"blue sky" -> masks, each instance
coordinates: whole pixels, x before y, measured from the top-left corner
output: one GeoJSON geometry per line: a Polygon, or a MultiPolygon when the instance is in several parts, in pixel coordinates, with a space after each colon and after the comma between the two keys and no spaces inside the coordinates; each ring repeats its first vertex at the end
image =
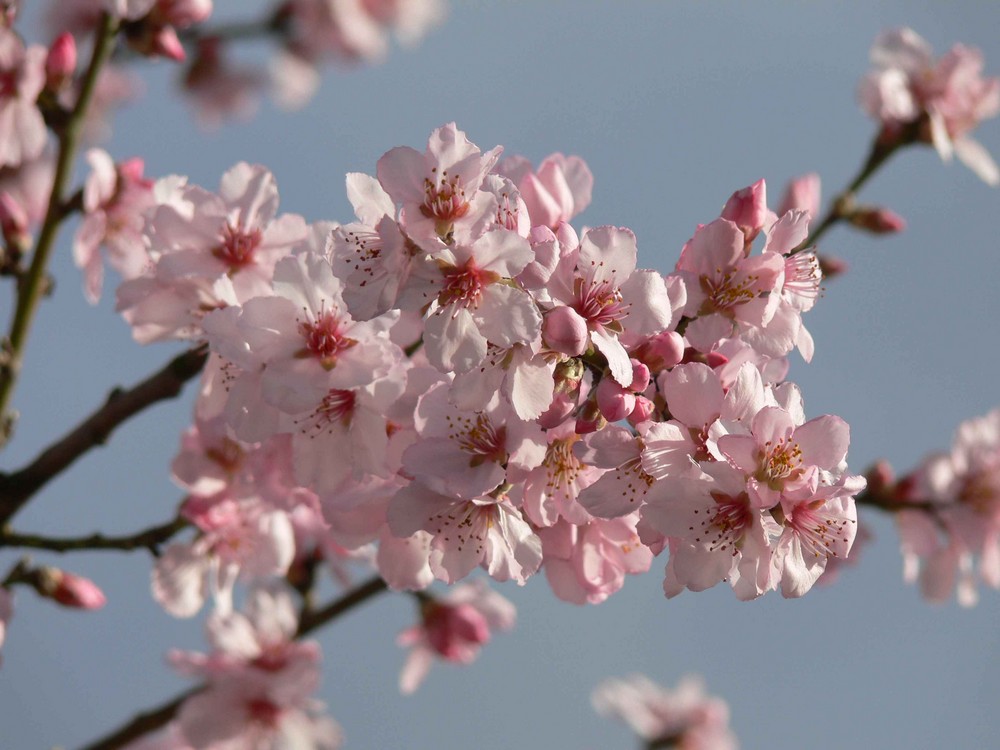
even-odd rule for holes
{"type": "MultiPolygon", "coordinates": [[[[415,50],[394,50],[385,64],[351,71],[327,71],[319,95],[299,114],[265,108],[256,119],[205,134],[171,90],[176,71],[169,64],[140,64],[148,94],[118,118],[108,148],[117,159],[142,155],[149,175],[180,173],[209,188],[237,160],[263,163],[276,172],[283,208],[312,220],[352,218],[343,183],[345,171],[373,172],[379,155],[397,144],[422,149],[431,129],[453,119],[484,149],[498,143],[535,161],[556,150],[584,156],[596,177],[593,204],[575,224],[629,226],[638,236],[640,265],[668,271],[697,224],[713,219],[730,193],[764,176],[775,202],[789,176],[817,170],[828,198],[845,184],[861,162],[875,129],[854,103],[874,35],[890,26],[911,25],[941,53],[958,40],[983,49],[989,73],[1000,74],[1000,9],[990,3],[819,3],[454,2],[450,18],[415,50]]],[[[543,577],[499,589],[520,608],[517,630],[499,636],[470,668],[436,668],[416,695],[403,699],[395,686],[404,655],[393,640],[416,613],[408,597],[387,595],[368,604],[320,634],[326,665],[321,695],[354,748],[633,748],[628,731],[592,714],[588,693],[603,677],[641,671],[665,685],[700,671],[711,692],[731,702],[733,727],[745,748],[988,747],[1000,729],[994,698],[1000,691],[1000,594],[985,589],[977,609],[927,605],[903,582],[895,532],[889,519],[873,518],[876,540],[837,584],[789,602],[774,594],[741,604],[724,588],[667,601],[661,593],[663,559],[603,605],[583,609],[554,600],[543,577]]],[[[880,456],[905,470],[930,451],[947,449],[957,422],[997,406],[998,239],[995,227],[1000,195],[958,164],[945,166],[931,149],[911,149],[892,160],[861,194],[865,201],[889,205],[909,221],[906,233],[875,239],[840,228],[828,234],[821,249],[847,259],[852,272],[827,284],[826,294],[806,320],[818,347],[812,365],[794,359],[790,377],[802,387],[809,416],[838,413],[852,425],[850,464],[858,472],[880,456]]],[[[65,612],[20,591],[0,673],[0,748],[75,747],[186,687],[161,661],[169,647],[204,648],[199,621],[174,621],[154,604],[148,591],[149,561],[142,554],[92,553],[57,560],[102,584],[111,602],[99,614],[65,612]]],[[[112,384],[136,382],[172,356],[172,346],[137,347],[108,299],[95,309],[84,303],[64,232],[53,268],[58,290],[37,318],[16,403],[23,420],[1,466],[15,467],[96,406],[112,384]]],[[[154,408],[50,486],[18,519],[17,528],[54,534],[133,530],[168,518],[181,493],[168,482],[167,467],[189,418],[191,393],[182,402],[154,408]]],[[[1000,158],[1000,120],[984,123],[977,138],[1000,158]]],[[[234,16],[257,4],[217,1],[220,13],[234,16]]],[[[10,567],[14,553],[0,551],[0,569],[10,567]]]]}

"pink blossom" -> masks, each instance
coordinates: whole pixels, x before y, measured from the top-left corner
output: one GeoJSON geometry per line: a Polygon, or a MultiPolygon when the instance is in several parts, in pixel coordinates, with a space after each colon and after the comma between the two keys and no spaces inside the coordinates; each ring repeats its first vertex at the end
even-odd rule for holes
{"type": "Polygon", "coordinates": [[[531,164],[522,157],[509,157],[497,166],[497,171],[510,178],[517,187],[529,213],[532,226],[545,226],[554,229],[561,223],[569,221],[584,210],[590,204],[593,185],[593,176],[584,160],[577,156],[565,156],[560,153],[554,153],[543,159],[537,170],[533,170],[531,164]]]}
{"type": "Polygon", "coordinates": [[[106,597],[98,586],[88,579],[59,569],[46,567],[40,570],[38,592],[66,607],[84,609],[101,609],[106,603],[106,597]]]}
{"type": "Polygon", "coordinates": [[[425,154],[421,154],[410,147],[397,147],[384,154],[378,162],[377,174],[379,182],[394,202],[403,204],[401,223],[414,241],[427,243],[430,251],[437,250],[441,242],[468,245],[475,241],[493,221],[497,209],[496,198],[489,192],[480,190],[485,177],[495,164],[502,150],[499,146],[483,154],[453,122],[432,131],[425,154]]]}
{"type": "Polygon", "coordinates": [[[47,143],[47,130],[41,113],[36,104],[36,100],[45,83],[45,62],[48,52],[43,46],[35,45],[26,48],[19,37],[13,30],[0,26],[0,104],[0,166],[16,166],[39,156],[47,143]]]}
{"type": "Polygon", "coordinates": [[[799,210],[807,212],[811,221],[818,221],[820,209],[820,176],[815,173],[808,173],[790,180],[777,210],[777,215],[781,216],[791,210],[799,210]]]}
{"type": "Polygon", "coordinates": [[[577,604],[599,604],[623,586],[626,574],[634,575],[648,571],[653,559],[653,552],[641,542],[636,530],[638,514],[609,520],[595,519],[579,524],[563,521],[538,531],[543,547],[545,573],[554,594],[560,599],[577,604]]]}
{"type": "Polygon", "coordinates": [[[539,567],[542,560],[541,542],[521,513],[505,495],[477,497],[471,500],[435,492],[415,482],[400,490],[393,498],[388,509],[389,528],[396,537],[409,537],[420,529],[432,533],[431,566],[436,578],[452,584],[466,576],[480,564],[496,581],[514,580],[521,586],[539,567]]]}
{"type": "Polygon", "coordinates": [[[675,322],[667,288],[662,276],[652,271],[636,270],[637,249],[635,236],[630,230],[611,226],[592,228],[582,236],[578,247],[560,260],[557,270],[552,276],[549,289],[554,301],[573,309],[587,324],[589,342],[606,358],[611,375],[618,383],[626,387],[632,382],[633,370],[628,353],[619,336],[625,329],[637,336],[647,336],[659,333],[675,322]]]}
{"type": "Polygon", "coordinates": [[[429,597],[421,600],[420,613],[421,623],[398,634],[397,645],[411,648],[399,678],[400,690],[406,694],[414,692],[426,676],[431,665],[437,657],[453,663],[468,664],[475,660],[483,646],[488,643],[494,631],[511,629],[515,624],[516,610],[513,604],[490,588],[483,579],[477,579],[470,584],[457,584],[441,597],[429,597]]]}
{"type": "Polygon", "coordinates": [[[125,279],[134,278],[143,273],[150,261],[144,236],[145,220],[144,214],[154,203],[151,180],[143,179],[143,160],[135,158],[116,165],[106,151],[91,148],[85,156],[93,171],[85,182],[83,200],[84,218],[74,238],[73,253],[75,262],[84,272],[85,283],[84,288],[88,300],[94,305],[100,298],[103,276],[100,247],[104,247],[108,250],[109,261],[125,279]]]}
{"type": "Polygon", "coordinates": [[[986,150],[968,135],[979,123],[1000,113],[1000,78],[982,78],[983,60],[979,49],[957,45],[936,61],[929,44],[911,29],[901,28],[883,32],[876,40],[871,52],[874,70],[863,78],[859,90],[862,107],[892,132],[904,125],[921,121],[920,139],[933,144],[943,159],[950,160],[953,153],[989,185],[1000,185],[1000,171],[986,150]]]}
{"type": "Polygon", "coordinates": [[[625,678],[609,679],[600,684],[592,693],[592,703],[599,714],[623,721],[650,746],[676,747],[694,750],[734,750],[738,747],[736,739],[728,727],[729,716],[728,707],[722,699],[706,696],[702,681],[696,677],[684,677],[675,690],[668,690],[654,683],[642,675],[636,674],[625,678]]]}

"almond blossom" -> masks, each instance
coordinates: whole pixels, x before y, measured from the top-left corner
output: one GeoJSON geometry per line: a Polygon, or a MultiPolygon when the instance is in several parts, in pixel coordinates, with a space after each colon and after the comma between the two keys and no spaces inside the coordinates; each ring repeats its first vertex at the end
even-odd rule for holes
{"type": "Polygon", "coordinates": [[[946,162],[953,154],[989,185],[1000,185],[1000,170],[985,148],[968,135],[982,120],[994,117],[1000,112],[1000,78],[983,78],[984,62],[980,50],[959,44],[939,59],[934,58],[930,45],[913,30],[904,27],[883,32],[876,40],[871,52],[874,69],[862,79],[859,90],[862,107],[891,131],[912,123],[920,124],[919,139],[932,144],[946,162]]]}
{"type": "Polygon", "coordinates": [[[721,699],[707,696],[701,679],[690,676],[683,679],[675,690],[668,690],[653,682],[643,675],[635,674],[628,677],[608,679],[596,687],[592,695],[592,703],[599,714],[623,721],[651,747],[675,747],[696,750],[734,750],[738,747],[736,739],[728,727],[729,715],[728,707],[721,699]]]}
{"type": "Polygon", "coordinates": [[[47,130],[41,113],[35,102],[46,83],[45,63],[48,52],[43,46],[35,45],[26,48],[16,32],[0,25],[0,166],[16,166],[39,156],[47,143],[47,130]]]}
{"type": "Polygon", "coordinates": [[[482,647],[490,641],[493,632],[513,628],[516,618],[516,610],[513,604],[490,588],[484,580],[478,579],[468,584],[456,584],[445,596],[420,598],[420,623],[398,634],[397,645],[411,648],[401,672],[399,680],[400,689],[405,695],[414,692],[424,680],[433,662],[437,659],[463,664],[474,661],[482,647]]]}

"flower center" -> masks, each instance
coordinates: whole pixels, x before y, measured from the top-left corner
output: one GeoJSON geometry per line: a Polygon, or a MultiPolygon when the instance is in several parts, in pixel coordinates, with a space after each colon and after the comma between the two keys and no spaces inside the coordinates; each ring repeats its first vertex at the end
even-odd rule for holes
{"type": "Polygon", "coordinates": [[[445,285],[438,297],[439,304],[443,307],[451,304],[455,304],[465,308],[476,308],[481,303],[484,288],[489,285],[498,281],[501,277],[494,272],[478,268],[475,264],[474,259],[470,258],[463,266],[452,266],[440,262],[439,266],[444,277],[445,285]]]}
{"type": "Polygon", "coordinates": [[[574,282],[575,303],[573,307],[588,323],[592,327],[600,326],[620,330],[617,321],[627,313],[628,305],[624,303],[623,298],[618,288],[610,281],[600,281],[586,286],[585,279],[577,278],[574,282]]]}
{"type": "Polygon", "coordinates": [[[323,310],[314,321],[300,321],[298,328],[306,343],[304,355],[317,357],[324,369],[331,370],[336,366],[337,360],[341,353],[356,345],[358,341],[346,336],[341,329],[340,320],[334,311],[327,311],[323,310]]]}
{"type": "Polygon", "coordinates": [[[234,227],[231,223],[227,222],[222,232],[221,243],[212,250],[212,255],[228,265],[233,270],[237,270],[254,262],[253,255],[262,238],[262,233],[260,229],[255,229],[248,232],[243,230],[241,226],[234,227]]]}
{"type": "Polygon", "coordinates": [[[790,438],[783,438],[775,442],[766,440],[759,470],[755,476],[757,480],[766,484],[775,490],[781,490],[786,480],[796,477],[801,472],[802,458],[802,452],[797,443],[791,442],[790,438]]]}

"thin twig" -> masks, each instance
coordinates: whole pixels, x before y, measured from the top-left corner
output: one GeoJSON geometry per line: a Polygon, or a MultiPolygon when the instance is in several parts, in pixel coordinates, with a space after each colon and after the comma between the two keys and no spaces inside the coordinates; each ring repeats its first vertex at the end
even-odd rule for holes
{"type": "Polygon", "coordinates": [[[161,369],[130,389],[115,389],[105,403],[65,436],[47,448],[27,466],[10,474],[0,476],[0,527],[4,526],[27,502],[43,486],[92,448],[105,443],[115,428],[131,417],[159,401],[176,397],[181,391],[184,384],[200,372],[207,358],[207,348],[199,346],[176,357],[161,369]]]}
{"type": "Polygon", "coordinates": [[[40,549],[60,553],[85,550],[108,550],[129,551],[137,549],[146,549],[158,556],[160,546],[189,525],[186,520],[178,517],[168,522],[130,535],[114,537],[97,533],[82,537],[68,538],[54,538],[38,535],[20,533],[12,531],[0,531],[0,547],[16,547],[40,549]]]}
{"type": "Polygon", "coordinates": [[[4,356],[0,366],[0,447],[13,430],[13,418],[9,409],[15,386],[23,361],[25,345],[33,317],[46,286],[47,268],[59,229],[66,214],[64,195],[70,176],[85,116],[95,91],[99,72],[110,55],[114,40],[118,30],[118,22],[111,14],[104,13],[96,34],[92,55],[75,105],[59,135],[59,144],[56,168],[45,219],[40,230],[30,266],[18,287],[17,301],[9,333],[3,344],[4,356]]]}

